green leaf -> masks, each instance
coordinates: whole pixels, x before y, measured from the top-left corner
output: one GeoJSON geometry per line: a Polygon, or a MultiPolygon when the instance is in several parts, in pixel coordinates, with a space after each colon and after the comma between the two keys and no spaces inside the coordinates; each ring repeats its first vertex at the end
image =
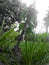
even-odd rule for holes
{"type": "Polygon", "coordinates": [[[27,34],[29,34],[33,31],[32,30],[29,26],[26,31],[27,34]]]}
{"type": "Polygon", "coordinates": [[[18,34],[19,36],[19,33],[14,31],[14,29],[12,29],[10,30],[3,35],[0,39],[0,47],[4,46],[5,45],[9,46],[7,45],[12,44],[12,40],[14,44],[15,42],[15,38],[18,34]]]}
{"type": "Polygon", "coordinates": [[[24,23],[20,23],[19,30],[22,30],[24,27],[24,23]]]}

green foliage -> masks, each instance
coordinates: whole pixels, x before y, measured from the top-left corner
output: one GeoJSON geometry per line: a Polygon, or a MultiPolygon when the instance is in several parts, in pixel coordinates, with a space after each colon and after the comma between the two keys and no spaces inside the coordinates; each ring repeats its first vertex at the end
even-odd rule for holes
{"type": "Polygon", "coordinates": [[[22,9],[20,15],[20,19],[21,17],[24,21],[25,20],[27,13],[27,9],[28,9],[26,5],[26,4],[23,3],[22,5],[22,9]]]}
{"type": "MultiPolygon", "coordinates": [[[[40,44],[40,41],[46,43],[48,42],[46,42],[47,34],[48,33],[45,33],[41,34],[37,34],[37,38],[40,44]]],[[[48,35],[49,37],[49,34],[48,35]]]]}
{"type": "MultiPolygon", "coordinates": [[[[21,55],[22,56],[22,65],[42,65],[42,64],[45,64],[46,62],[49,62],[49,43],[48,43],[47,42],[45,43],[45,40],[43,42],[41,40],[44,37],[44,38],[46,37],[46,33],[43,34],[37,34],[38,37],[37,38],[38,39],[39,43],[35,40],[36,39],[36,36],[34,35],[34,33],[30,33],[30,32],[27,34],[27,37],[26,37],[27,39],[21,42],[20,47],[22,52],[22,55],[21,55]],[[30,40],[30,38],[33,40],[30,40]],[[29,38],[29,40],[27,40],[29,38]]],[[[0,38],[0,47],[2,47],[3,50],[3,53],[0,53],[0,60],[1,60],[6,63],[6,65],[9,65],[10,64],[10,61],[9,60],[11,57],[14,58],[14,61],[13,64],[15,64],[15,61],[17,65],[18,65],[16,60],[17,60],[14,55],[13,52],[11,52],[11,49],[13,49],[15,45],[16,41],[15,41],[15,37],[19,35],[19,33],[14,31],[13,29],[12,29],[6,32],[4,35],[1,36],[0,38]],[[5,51],[5,50],[7,50],[5,51]],[[8,52],[8,51],[10,51],[8,52]],[[4,51],[5,51],[5,52],[4,51]],[[6,52],[7,51],[7,52],[6,52]]],[[[30,30],[30,29],[29,29],[30,30]]],[[[12,63],[12,62],[11,63],[12,63]]]]}
{"type": "Polygon", "coordinates": [[[5,54],[1,54],[0,52],[0,58],[4,63],[5,61],[6,65],[9,65],[9,63],[5,56],[5,54]]]}
{"type": "MultiPolygon", "coordinates": [[[[20,6],[21,3],[17,0],[14,0],[11,2],[7,0],[8,1],[3,2],[5,1],[2,2],[1,0],[2,4],[0,2],[1,5],[0,6],[1,10],[0,13],[1,11],[0,16],[0,22],[1,20],[0,28],[0,32],[1,32],[3,32],[3,34],[2,36],[1,33],[0,34],[1,36],[0,39],[0,47],[2,50],[2,52],[0,54],[0,60],[2,61],[7,65],[20,65],[20,64],[21,63],[21,64],[22,65],[41,65],[45,64],[49,62],[49,42],[46,41],[45,43],[46,37],[46,33],[40,34],[35,35],[33,32],[34,27],[36,27],[37,23],[37,19],[36,21],[37,15],[36,16],[37,12],[35,8],[31,6],[30,7],[26,7],[25,5],[20,6]],[[16,51],[15,54],[14,54],[12,50],[15,48],[15,50],[13,51],[17,50],[15,47],[16,45],[17,44],[15,43],[19,44],[19,42],[19,41],[18,40],[20,39],[19,36],[23,36],[24,35],[25,36],[23,40],[21,40],[20,49],[21,49],[21,55],[20,53],[21,58],[21,62],[20,61],[20,63],[17,61],[17,59],[15,55],[17,53],[16,51]],[[16,21],[18,21],[20,25],[19,26],[19,31],[23,30],[23,28],[25,33],[19,34],[19,33],[14,31],[15,24],[13,23],[16,21]],[[5,30],[7,29],[3,30],[4,27],[5,28],[7,26],[8,24],[10,31],[9,29],[6,33],[5,30]],[[21,23],[21,21],[24,21],[26,23],[21,23]],[[4,26],[4,22],[6,24],[5,27],[4,26]],[[15,36],[17,39],[15,42],[15,36]],[[10,16],[10,21],[9,19],[10,16]],[[5,22],[4,20],[5,17],[5,22]],[[2,28],[1,26],[2,23],[2,28]],[[4,13],[4,17],[3,15],[4,13]],[[3,16],[3,20],[2,18],[3,16]],[[13,29],[11,29],[12,27],[13,29]],[[17,42],[18,41],[18,42],[18,43],[17,42]]],[[[18,54],[17,58],[18,56],[19,58],[19,53],[18,54]]],[[[20,52],[19,49],[18,49],[18,53],[19,51],[20,52]]]]}
{"type": "MultiPolygon", "coordinates": [[[[15,55],[9,51],[12,49],[13,49],[16,44],[15,37],[19,35],[19,33],[14,31],[14,27],[13,29],[8,30],[10,31],[5,32],[5,34],[3,34],[0,38],[0,48],[2,48],[2,52],[4,53],[0,53],[0,60],[2,61],[7,65],[9,65],[11,63],[10,59],[13,58],[13,60],[15,60],[13,56],[15,55]]],[[[15,61],[14,61],[13,63],[14,64],[18,63],[15,61]]]]}
{"type": "Polygon", "coordinates": [[[27,35],[28,34],[32,33],[32,30],[29,26],[26,31],[27,35]]]}
{"type": "Polygon", "coordinates": [[[19,36],[19,33],[14,31],[14,29],[10,29],[12,30],[7,31],[4,35],[0,37],[0,47],[2,47],[4,51],[4,49],[12,49],[14,47],[15,43],[15,38],[18,34],[19,36]]]}
{"type": "Polygon", "coordinates": [[[23,64],[21,65],[38,65],[45,64],[46,63],[48,59],[46,61],[46,57],[45,56],[49,53],[48,48],[49,50],[49,44],[47,43],[48,44],[43,43],[39,42],[41,43],[34,42],[34,43],[30,41],[28,42],[27,40],[27,43],[23,42],[25,41],[23,41],[20,46],[22,51],[22,58],[23,62],[22,60],[23,64]],[[26,50],[26,45],[27,44],[27,53],[26,50]]]}
{"type": "Polygon", "coordinates": [[[23,30],[24,28],[24,23],[20,23],[19,28],[19,30],[23,30]]]}
{"type": "Polygon", "coordinates": [[[5,22],[5,18],[2,23],[2,27],[1,28],[0,33],[2,33],[5,22]]]}

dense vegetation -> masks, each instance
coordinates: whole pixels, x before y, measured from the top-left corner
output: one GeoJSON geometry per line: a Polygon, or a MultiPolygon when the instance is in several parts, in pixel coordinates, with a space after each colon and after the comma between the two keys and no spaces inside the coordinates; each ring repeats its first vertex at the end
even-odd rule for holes
{"type": "Polygon", "coordinates": [[[35,29],[37,25],[37,12],[35,8],[31,6],[27,7],[24,3],[23,5],[19,0],[7,0],[3,1],[5,0],[0,0],[0,65],[47,65],[45,64],[49,63],[49,36],[46,35],[49,35],[49,34],[45,33],[40,34],[36,34],[34,31],[34,27],[35,29]],[[18,23],[19,27],[17,28],[20,28],[16,31],[14,31],[15,27],[16,29],[17,27],[16,28],[17,24],[15,26],[15,22],[18,23]]]}

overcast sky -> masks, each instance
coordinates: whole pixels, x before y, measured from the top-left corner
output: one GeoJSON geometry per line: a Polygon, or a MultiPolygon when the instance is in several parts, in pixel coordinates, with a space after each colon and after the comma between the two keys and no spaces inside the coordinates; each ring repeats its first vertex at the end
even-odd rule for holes
{"type": "MultiPolygon", "coordinates": [[[[49,4],[49,0],[35,0],[34,1],[36,1],[36,8],[39,13],[38,14],[38,20],[37,18],[38,22],[38,27],[37,25],[36,32],[39,33],[46,31],[45,30],[44,22],[43,19],[45,16],[47,12],[46,12],[48,9],[49,4]]],[[[21,1],[27,4],[27,6],[28,6],[34,2],[32,1],[34,0],[23,0],[21,1]]]]}

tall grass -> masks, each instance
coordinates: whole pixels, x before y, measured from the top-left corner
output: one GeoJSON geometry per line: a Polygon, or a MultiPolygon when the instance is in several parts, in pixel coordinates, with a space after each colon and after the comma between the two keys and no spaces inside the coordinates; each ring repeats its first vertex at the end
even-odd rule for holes
{"type": "MultiPolygon", "coordinates": [[[[49,44],[47,43],[39,43],[35,42],[33,43],[32,41],[28,41],[26,42],[28,43],[22,42],[20,46],[22,51],[22,62],[23,64],[21,65],[42,65],[46,63],[48,59],[47,60],[45,56],[47,56],[47,53],[49,56],[49,49],[48,51],[49,47],[49,44]],[[27,45],[27,53],[26,50],[26,43],[27,45]]],[[[48,60],[48,62],[49,62],[49,61],[48,60]]]]}

